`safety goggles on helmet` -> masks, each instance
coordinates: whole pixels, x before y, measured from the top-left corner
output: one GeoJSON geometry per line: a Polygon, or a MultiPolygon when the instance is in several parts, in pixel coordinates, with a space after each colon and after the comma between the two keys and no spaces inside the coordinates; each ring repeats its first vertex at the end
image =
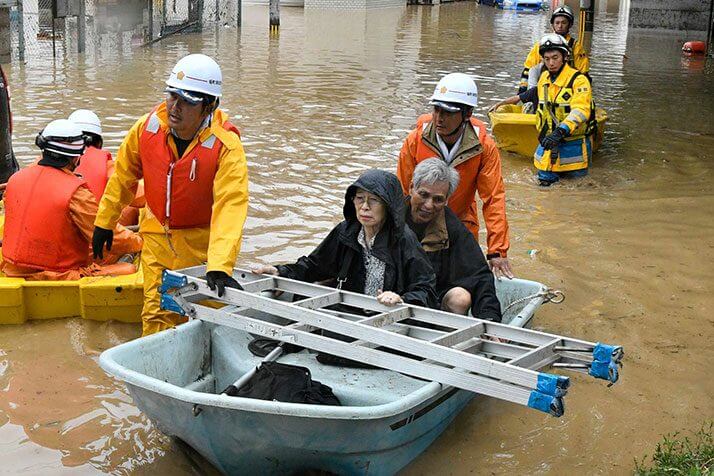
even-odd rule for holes
{"type": "Polygon", "coordinates": [[[50,152],[69,157],[78,157],[83,155],[86,144],[86,139],[84,135],[68,137],[44,136],[41,133],[37,135],[36,144],[41,150],[50,152]]]}
{"type": "Polygon", "coordinates": [[[555,34],[549,34],[544,36],[540,42],[539,47],[539,53],[542,57],[546,51],[557,50],[562,52],[565,58],[570,54],[570,50],[567,42],[561,35],[555,34]]]}
{"type": "Polygon", "coordinates": [[[429,105],[437,107],[451,113],[458,112],[462,110],[462,106],[458,104],[441,101],[435,100],[429,101],[429,105]]]}
{"type": "Polygon", "coordinates": [[[165,92],[175,94],[185,101],[192,105],[202,104],[205,96],[183,89],[172,87],[165,88],[165,92]]]}

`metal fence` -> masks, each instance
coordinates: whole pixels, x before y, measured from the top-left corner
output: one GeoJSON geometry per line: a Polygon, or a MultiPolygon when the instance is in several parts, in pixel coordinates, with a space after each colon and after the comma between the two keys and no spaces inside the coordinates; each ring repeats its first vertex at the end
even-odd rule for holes
{"type": "Polygon", "coordinates": [[[88,50],[106,43],[129,45],[140,45],[177,31],[199,31],[204,26],[212,24],[236,25],[238,0],[67,0],[67,17],[53,19],[53,0],[18,0],[10,10],[12,61],[31,62],[79,51],[84,48],[88,50]],[[84,12],[84,25],[80,20],[84,12]]]}

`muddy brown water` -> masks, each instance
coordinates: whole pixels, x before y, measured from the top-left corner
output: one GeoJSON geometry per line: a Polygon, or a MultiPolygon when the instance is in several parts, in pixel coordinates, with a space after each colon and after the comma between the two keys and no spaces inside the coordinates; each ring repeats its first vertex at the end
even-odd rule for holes
{"type": "MultiPolygon", "coordinates": [[[[592,63],[596,99],[610,114],[606,139],[587,178],[544,189],[535,187],[529,160],[503,153],[512,246],[510,254],[517,274],[563,290],[568,298],[562,305],[544,305],[532,323],[535,328],[591,340],[623,344],[627,352],[621,383],[612,388],[575,375],[564,418],[557,419],[503,402],[478,397],[424,454],[405,469],[404,474],[627,474],[635,457],[650,453],[663,432],[696,428],[703,420],[714,417],[712,369],[714,245],[714,67],[700,59],[683,59],[679,52],[683,37],[628,35],[625,9],[609,2],[607,10],[597,14],[592,63]]],[[[512,93],[524,53],[547,27],[547,16],[507,13],[469,3],[460,4],[335,14],[283,8],[280,39],[268,39],[266,8],[247,7],[243,31],[228,28],[210,29],[199,35],[176,37],[144,50],[107,38],[84,56],[70,55],[54,62],[29,58],[28,64],[6,67],[14,95],[15,151],[24,164],[35,158],[34,136],[50,119],[67,116],[74,108],[93,108],[103,120],[106,142],[114,153],[132,122],[161,98],[164,77],[179,56],[197,50],[218,58],[224,71],[225,95],[222,104],[241,129],[250,165],[251,203],[239,265],[292,260],[312,249],[339,218],[344,188],[363,170],[374,166],[394,170],[397,150],[418,114],[427,110],[426,99],[440,73],[458,70],[474,74],[480,89],[479,118],[493,101],[512,93]]],[[[0,473],[41,474],[211,474],[215,471],[199,457],[157,431],[135,406],[123,385],[107,377],[96,364],[100,351],[140,335],[139,325],[64,320],[0,327],[0,473]]]]}

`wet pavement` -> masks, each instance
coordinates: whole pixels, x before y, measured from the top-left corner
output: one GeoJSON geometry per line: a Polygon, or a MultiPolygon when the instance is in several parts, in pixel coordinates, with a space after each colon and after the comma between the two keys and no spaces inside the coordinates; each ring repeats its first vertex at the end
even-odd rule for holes
{"type": "MultiPolygon", "coordinates": [[[[535,328],[589,340],[623,344],[627,350],[622,382],[611,388],[575,375],[565,417],[557,419],[503,402],[478,397],[423,455],[404,470],[405,474],[573,474],[631,473],[634,458],[652,452],[662,433],[697,428],[702,420],[714,418],[712,378],[714,285],[714,64],[680,56],[681,36],[627,35],[627,18],[615,6],[597,15],[592,57],[595,99],[610,114],[605,139],[587,178],[538,189],[529,159],[502,153],[512,245],[510,255],[517,274],[565,291],[564,304],[543,306],[532,324],[535,328]]],[[[48,122],[77,108],[93,108],[103,120],[105,143],[114,154],[132,123],[161,99],[164,77],[179,57],[193,51],[216,56],[224,71],[223,105],[241,130],[250,168],[251,203],[239,265],[285,262],[310,251],[340,218],[343,190],[361,171],[374,167],[395,170],[398,150],[441,74],[460,70],[475,75],[480,93],[477,117],[484,119],[487,106],[513,93],[526,51],[548,26],[548,15],[504,12],[470,3],[357,12],[320,12],[283,8],[280,37],[268,38],[266,7],[246,7],[243,29],[211,28],[198,35],[176,36],[144,50],[104,39],[86,54],[5,67],[12,87],[16,154],[25,165],[35,159],[34,136],[48,122]]],[[[0,473],[71,473],[201,474],[213,471],[204,460],[158,432],[136,408],[123,385],[105,376],[97,364],[99,351],[139,335],[139,325],[68,320],[0,327],[0,473]]]]}

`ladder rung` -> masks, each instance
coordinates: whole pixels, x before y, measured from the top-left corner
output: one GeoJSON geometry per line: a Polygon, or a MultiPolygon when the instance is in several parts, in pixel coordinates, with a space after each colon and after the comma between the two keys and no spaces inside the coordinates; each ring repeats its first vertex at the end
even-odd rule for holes
{"type": "Polygon", "coordinates": [[[411,312],[409,307],[402,307],[390,311],[357,321],[359,323],[369,325],[375,327],[385,327],[411,317],[411,312]]]}
{"type": "Polygon", "coordinates": [[[558,355],[554,354],[553,349],[554,347],[562,342],[562,339],[556,339],[544,346],[535,348],[508,362],[511,365],[516,365],[521,367],[530,368],[535,366],[535,364],[552,359],[553,362],[559,359],[558,355]]]}
{"type": "Polygon", "coordinates": [[[275,278],[270,277],[248,282],[242,285],[245,291],[253,293],[261,292],[275,288],[276,286],[275,278]]]}
{"type": "Polygon", "coordinates": [[[457,330],[444,335],[431,341],[432,343],[449,347],[451,347],[462,342],[481,335],[485,331],[485,326],[481,323],[476,323],[471,327],[457,330]]]}
{"type": "Polygon", "coordinates": [[[339,292],[332,292],[334,293],[325,294],[307,298],[299,301],[294,302],[295,305],[309,309],[319,309],[323,307],[326,307],[337,304],[341,302],[341,297],[339,292]]]}

